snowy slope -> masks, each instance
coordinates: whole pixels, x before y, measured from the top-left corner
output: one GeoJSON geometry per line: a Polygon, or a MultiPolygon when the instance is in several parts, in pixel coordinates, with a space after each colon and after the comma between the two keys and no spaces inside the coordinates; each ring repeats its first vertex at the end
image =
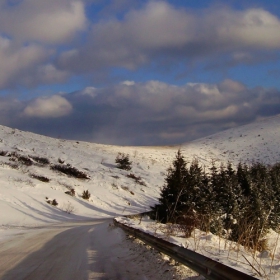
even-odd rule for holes
{"type": "MultiPolygon", "coordinates": [[[[50,165],[40,166],[35,164],[28,166],[15,162],[11,162],[11,158],[7,156],[0,156],[0,230],[13,226],[37,225],[46,223],[97,217],[105,217],[146,211],[157,202],[161,186],[163,186],[166,169],[170,166],[179,147],[131,147],[109,146],[83,142],[69,141],[51,138],[2,126],[0,126],[0,151],[15,152],[21,155],[47,157],[52,164],[58,164],[58,158],[91,176],[89,180],[76,179],[50,169],[50,165]],[[128,153],[133,163],[131,171],[126,171],[116,168],[115,159],[119,152],[128,153]],[[141,177],[145,185],[139,185],[132,179],[126,176],[131,173],[141,177]],[[51,182],[42,182],[30,176],[33,174],[47,177],[51,182]],[[81,195],[84,190],[89,190],[91,197],[88,201],[82,199],[81,195]],[[58,203],[57,208],[46,203],[46,197],[51,200],[56,199],[58,203]],[[76,196],[72,197],[64,193],[70,188],[75,188],[76,196]],[[70,205],[76,208],[72,214],[68,214],[64,211],[70,205]],[[18,164],[18,169],[13,168],[12,164],[18,164]]],[[[185,157],[189,162],[196,156],[204,164],[209,164],[213,159],[224,162],[229,160],[233,162],[259,160],[266,163],[273,163],[280,160],[279,144],[280,140],[280,130],[278,126],[280,116],[272,118],[237,128],[228,130],[193,142],[184,144],[180,147],[185,157]]]]}
{"type": "Polygon", "coordinates": [[[280,116],[278,116],[265,119],[257,122],[231,129],[182,145],[182,150],[189,158],[196,157],[203,163],[207,165],[212,159],[218,162],[225,162],[229,161],[236,165],[240,161],[249,163],[256,161],[268,164],[272,164],[280,161],[280,116]]]}

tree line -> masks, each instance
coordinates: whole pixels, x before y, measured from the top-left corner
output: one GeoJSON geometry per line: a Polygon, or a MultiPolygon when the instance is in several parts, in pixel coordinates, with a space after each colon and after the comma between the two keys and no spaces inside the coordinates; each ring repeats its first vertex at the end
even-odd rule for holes
{"type": "Polygon", "coordinates": [[[211,167],[207,170],[201,165],[197,159],[188,164],[179,149],[171,166],[167,171],[164,187],[162,187],[158,205],[152,207],[154,218],[164,223],[175,223],[183,225],[186,231],[186,235],[190,235],[194,228],[198,228],[202,230],[225,236],[229,239],[250,247],[265,248],[265,243],[264,236],[270,228],[277,230],[280,223],[280,162],[273,165],[267,165],[257,162],[248,165],[244,163],[240,163],[234,168],[231,163],[217,167],[213,161],[211,167]]]}

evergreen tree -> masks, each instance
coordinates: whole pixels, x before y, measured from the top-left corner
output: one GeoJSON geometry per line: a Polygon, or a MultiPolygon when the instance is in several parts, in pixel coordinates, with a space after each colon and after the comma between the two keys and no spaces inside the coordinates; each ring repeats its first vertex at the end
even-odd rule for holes
{"type": "Polygon", "coordinates": [[[224,224],[225,229],[229,229],[233,230],[233,228],[237,226],[237,221],[240,220],[240,206],[242,202],[242,193],[241,188],[238,182],[238,178],[236,172],[232,167],[232,164],[229,162],[225,171],[225,190],[227,193],[227,200],[224,204],[224,209],[226,217],[224,224]]]}
{"type": "Polygon", "coordinates": [[[245,197],[249,197],[251,194],[250,179],[248,167],[246,164],[242,164],[240,161],[237,167],[237,176],[238,182],[242,191],[242,193],[245,197]]]}
{"type": "Polygon", "coordinates": [[[165,184],[162,189],[158,204],[151,208],[154,210],[157,219],[163,222],[175,222],[178,217],[186,210],[186,206],[182,198],[186,195],[187,188],[186,179],[188,176],[188,171],[186,167],[186,162],[180,151],[179,149],[171,167],[167,171],[167,175],[165,179],[165,184]]]}
{"type": "Polygon", "coordinates": [[[210,206],[209,208],[211,215],[221,214],[222,211],[221,210],[219,196],[220,181],[218,170],[215,164],[215,163],[214,159],[212,162],[212,166],[210,167],[209,182],[210,193],[209,202],[210,206]]]}
{"type": "Polygon", "coordinates": [[[203,188],[203,179],[202,168],[199,164],[197,159],[194,159],[191,164],[188,170],[186,178],[186,186],[187,188],[182,198],[185,204],[185,208],[186,213],[190,213],[189,212],[194,210],[196,211],[200,211],[200,202],[202,193],[201,192],[203,188]]]}
{"type": "Polygon", "coordinates": [[[255,163],[250,167],[251,187],[251,192],[250,203],[251,213],[254,213],[255,217],[258,217],[252,229],[252,244],[258,244],[260,240],[266,233],[270,226],[271,217],[273,209],[273,196],[271,187],[270,179],[268,175],[267,168],[266,166],[260,163],[255,163]]]}
{"type": "Polygon", "coordinates": [[[127,154],[122,153],[118,153],[117,158],[116,156],[115,162],[117,163],[117,167],[120,169],[127,170],[131,170],[131,167],[132,163],[129,159],[129,155],[127,154]]]}
{"type": "Polygon", "coordinates": [[[273,201],[274,200],[273,206],[274,206],[273,212],[271,218],[271,227],[274,229],[276,229],[280,223],[280,163],[276,163],[270,168],[269,172],[271,183],[271,187],[273,191],[274,195],[273,201]]]}

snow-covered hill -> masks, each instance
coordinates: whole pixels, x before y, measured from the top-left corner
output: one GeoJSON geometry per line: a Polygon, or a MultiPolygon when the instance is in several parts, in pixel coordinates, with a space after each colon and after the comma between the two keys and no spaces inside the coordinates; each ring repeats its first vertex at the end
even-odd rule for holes
{"type": "Polygon", "coordinates": [[[177,150],[181,148],[183,154],[189,162],[196,156],[204,165],[211,163],[212,159],[224,162],[231,161],[235,164],[239,161],[261,161],[267,163],[273,163],[280,160],[280,129],[278,125],[280,116],[272,118],[241,127],[228,130],[181,146],[165,147],[131,147],[109,146],[105,145],[56,139],[17,130],[6,127],[0,126],[0,180],[0,230],[9,227],[44,224],[74,219],[81,219],[97,217],[105,217],[147,211],[151,205],[155,204],[159,195],[160,188],[164,183],[165,171],[171,164],[177,150]],[[59,160],[74,167],[90,176],[87,180],[70,177],[62,173],[51,169],[51,165],[58,164],[59,160]],[[132,170],[126,171],[116,168],[115,159],[119,152],[129,154],[132,162],[132,170]],[[18,161],[18,156],[25,156],[47,158],[51,164],[39,165],[34,159],[32,165],[27,165],[18,161]],[[83,199],[81,195],[84,190],[89,190],[91,196],[88,201],[83,199]],[[141,178],[142,184],[137,183],[133,178],[126,177],[131,174],[141,178]],[[75,189],[76,195],[73,197],[64,193],[71,188],[75,189]],[[57,200],[58,206],[51,206],[46,200],[57,200]],[[42,182],[35,177],[42,176],[47,178],[50,182],[42,182]],[[73,213],[69,214],[65,212],[70,207],[74,207],[73,213]],[[17,156],[7,156],[13,152],[17,152],[17,156]]]}
{"type": "Polygon", "coordinates": [[[280,116],[279,116],[269,118],[246,125],[231,129],[182,145],[182,152],[190,158],[195,157],[197,158],[206,165],[210,163],[213,159],[219,162],[225,162],[229,161],[236,165],[239,161],[250,163],[254,161],[257,162],[261,162],[267,164],[272,164],[280,161],[280,116]]]}

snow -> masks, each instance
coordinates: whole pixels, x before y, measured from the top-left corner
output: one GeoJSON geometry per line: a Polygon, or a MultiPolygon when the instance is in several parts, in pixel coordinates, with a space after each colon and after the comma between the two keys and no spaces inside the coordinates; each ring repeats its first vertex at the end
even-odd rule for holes
{"type": "Polygon", "coordinates": [[[280,261],[280,250],[278,241],[279,235],[272,231],[269,235],[269,249],[262,252],[253,252],[236,243],[215,235],[201,231],[197,229],[193,232],[191,237],[187,238],[184,236],[184,232],[180,230],[180,228],[170,224],[164,224],[158,223],[145,216],[141,218],[137,217],[132,218],[124,217],[119,217],[115,218],[117,222],[121,223],[149,234],[165,240],[176,245],[196,252],[235,269],[259,279],[279,279],[280,277],[279,265],[280,261]]]}
{"type": "MultiPolygon", "coordinates": [[[[240,161],[246,162],[259,161],[270,164],[280,161],[280,130],[279,125],[280,115],[254,123],[222,132],[211,136],[177,146],[145,147],[130,147],[106,145],[52,138],[2,126],[0,126],[0,151],[15,152],[24,156],[37,156],[46,158],[53,164],[58,164],[59,159],[85,173],[89,175],[90,179],[84,180],[71,177],[51,169],[49,165],[41,166],[37,164],[27,166],[16,161],[11,161],[11,157],[0,155],[0,242],[22,233],[31,228],[66,222],[96,218],[114,217],[148,211],[157,202],[167,169],[171,164],[179,147],[189,163],[194,157],[207,166],[214,160],[219,163],[230,161],[235,165],[240,161]],[[127,171],[116,168],[115,159],[119,152],[128,154],[132,163],[132,170],[127,171]],[[144,185],[137,184],[132,178],[127,177],[130,173],[141,177],[144,185]],[[91,196],[89,200],[82,199],[81,195],[84,190],[89,190],[91,196]],[[46,177],[51,181],[43,182],[31,176],[33,174],[46,177]],[[75,189],[76,195],[73,197],[64,193],[71,188],[75,189]],[[51,206],[46,200],[57,200],[58,206],[51,206]],[[74,209],[70,215],[66,211],[69,206],[74,209]]],[[[274,240],[278,239],[274,235],[274,240]]],[[[192,246],[191,242],[188,246],[192,246]]]]}

